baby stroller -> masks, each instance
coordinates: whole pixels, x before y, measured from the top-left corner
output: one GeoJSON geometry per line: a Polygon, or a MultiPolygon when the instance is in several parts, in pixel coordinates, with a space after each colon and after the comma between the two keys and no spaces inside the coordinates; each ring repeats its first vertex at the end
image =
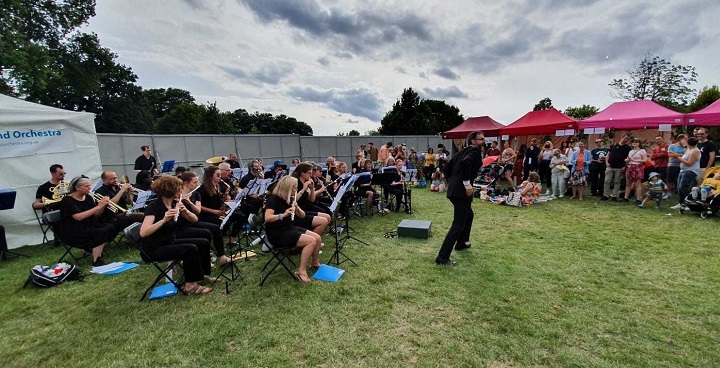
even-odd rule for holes
{"type": "MultiPolygon", "coordinates": [[[[684,203],[691,211],[700,213],[701,218],[706,218],[720,210],[720,194],[714,196],[710,195],[703,201],[700,196],[689,195],[684,201],[684,203]]],[[[704,180],[713,177],[717,178],[720,173],[720,167],[714,167],[706,171],[704,180]]],[[[683,213],[684,209],[679,211],[683,213]]]]}
{"type": "Polygon", "coordinates": [[[474,194],[476,198],[481,198],[481,191],[486,191],[487,196],[493,196],[498,195],[498,184],[504,172],[504,165],[498,163],[494,161],[482,167],[478,175],[474,181],[473,186],[475,191],[474,194]]]}

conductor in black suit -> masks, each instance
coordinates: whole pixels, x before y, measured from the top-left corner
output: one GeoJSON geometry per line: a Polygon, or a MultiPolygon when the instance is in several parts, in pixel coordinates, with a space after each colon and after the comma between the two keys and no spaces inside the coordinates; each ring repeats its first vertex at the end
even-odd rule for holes
{"type": "Polygon", "coordinates": [[[482,132],[476,130],[467,136],[467,147],[453,157],[446,165],[450,166],[445,171],[448,183],[447,196],[454,208],[454,216],[452,224],[437,256],[436,261],[437,265],[456,266],[456,262],[449,259],[453,249],[460,250],[470,247],[469,239],[474,215],[472,209],[473,191],[472,182],[482,165],[482,155],[480,147],[484,146],[484,136],[482,132]]]}

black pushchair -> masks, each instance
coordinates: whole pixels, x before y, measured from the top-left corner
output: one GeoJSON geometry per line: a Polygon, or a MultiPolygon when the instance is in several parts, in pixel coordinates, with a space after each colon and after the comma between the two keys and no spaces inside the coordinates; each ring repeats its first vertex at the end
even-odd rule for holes
{"type": "Polygon", "coordinates": [[[474,193],[475,197],[480,198],[482,191],[486,191],[488,196],[493,196],[498,195],[498,184],[504,172],[504,165],[496,162],[493,162],[481,168],[479,174],[475,179],[473,185],[475,191],[474,193]]]}
{"type": "MultiPolygon", "coordinates": [[[[689,195],[683,202],[685,206],[694,212],[699,212],[702,218],[706,218],[720,210],[720,195],[710,196],[706,200],[694,199],[689,195]]],[[[720,175],[720,167],[715,167],[708,169],[703,179],[707,179],[714,175],[717,179],[717,175],[720,175]]],[[[683,213],[684,209],[679,211],[683,213]]]]}

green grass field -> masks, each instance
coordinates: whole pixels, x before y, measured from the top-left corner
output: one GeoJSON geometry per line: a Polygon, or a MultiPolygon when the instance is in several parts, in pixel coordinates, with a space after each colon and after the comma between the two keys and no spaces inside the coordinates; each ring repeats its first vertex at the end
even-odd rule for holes
{"type": "MultiPolygon", "coordinates": [[[[33,257],[0,264],[0,366],[142,367],[335,366],[370,367],[422,366],[523,367],[527,366],[662,367],[720,367],[720,331],[718,217],[702,220],[697,214],[639,209],[630,204],[598,202],[593,196],[582,202],[563,199],[521,209],[476,202],[471,249],[452,254],[460,266],[452,268],[436,266],[433,261],[452,219],[452,207],[442,194],[415,189],[412,215],[398,214],[351,220],[354,235],[370,243],[370,247],[351,242],[344,250],[359,266],[341,265],[347,271],[338,283],[314,281],[306,286],[294,281],[283,271],[274,273],[262,288],[258,286],[263,259],[239,263],[243,279],[231,284],[228,296],[220,286],[209,296],[179,296],[157,301],[137,301],[156,271],[146,265],[116,276],[89,275],[83,282],[72,282],[50,289],[20,288],[33,264],[53,264],[62,253],[46,246],[25,247],[19,250],[33,257]],[[384,238],[404,218],[432,220],[432,237],[426,240],[384,238]]],[[[135,252],[111,247],[109,261],[138,259],[135,252]]],[[[323,262],[330,258],[332,240],[326,235],[323,262]]]]}

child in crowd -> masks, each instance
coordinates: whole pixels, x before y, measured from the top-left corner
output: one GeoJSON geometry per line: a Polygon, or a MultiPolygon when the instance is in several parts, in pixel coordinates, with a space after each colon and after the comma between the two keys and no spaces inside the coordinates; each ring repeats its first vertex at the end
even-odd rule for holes
{"type": "Polygon", "coordinates": [[[436,192],[445,192],[445,180],[444,175],[439,167],[438,167],[432,175],[432,180],[430,190],[436,192]]]}
{"type": "Polygon", "coordinates": [[[655,209],[658,210],[660,209],[660,203],[665,193],[668,189],[667,185],[661,180],[659,174],[656,172],[651,172],[649,176],[648,189],[645,197],[641,204],[638,205],[639,208],[643,208],[647,202],[651,200],[655,200],[656,204],[655,209]]]}
{"type": "Polygon", "coordinates": [[[699,187],[693,187],[691,191],[691,198],[694,200],[698,200],[705,201],[708,199],[708,195],[713,196],[720,192],[720,173],[716,173],[713,175],[708,175],[706,179],[705,178],[699,187]]]}

